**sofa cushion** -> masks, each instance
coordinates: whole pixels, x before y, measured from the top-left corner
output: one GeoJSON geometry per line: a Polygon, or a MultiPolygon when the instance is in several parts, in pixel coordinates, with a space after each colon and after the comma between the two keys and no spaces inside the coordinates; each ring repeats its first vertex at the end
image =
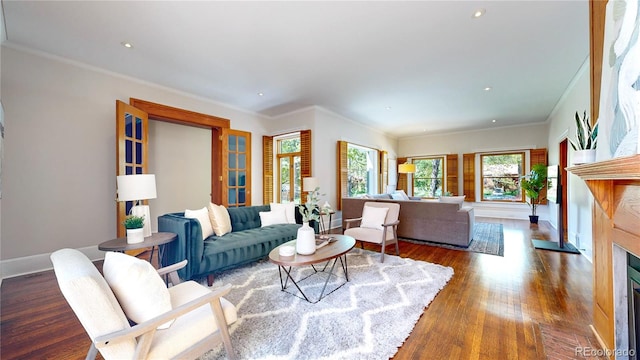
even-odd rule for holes
{"type": "Polygon", "coordinates": [[[232,228],[232,232],[242,231],[247,229],[260,228],[261,226],[261,222],[259,212],[265,212],[270,211],[270,207],[267,205],[262,205],[260,206],[234,207],[230,207],[226,210],[228,210],[231,221],[232,228]]]}
{"type": "Polygon", "coordinates": [[[286,217],[285,208],[277,208],[267,212],[259,212],[261,223],[261,227],[263,227],[278,224],[287,224],[288,222],[286,217]]]}
{"type": "Polygon", "coordinates": [[[226,208],[222,205],[218,205],[210,203],[208,207],[208,211],[209,217],[213,231],[217,236],[221,236],[227,233],[231,232],[232,229],[229,214],[226,208]]]}
{"type": "Polygon", "coordinates": [[[410,199],[406,193],[405,194],[404,190],[396,190],[395,192],[391,194],[392,199],[397,200],[410,200],[410,199]]]}
{"type": "Polygon", "coordinates": [[[461,195],[463,196],[441,196],[439,200],[440,202],[445,203],[453,203],[461,205],[464,201],[465,195],[461,195]]]}
{"type": "Polygon", "coordinates": [[[296,218],[295,213],[297,210],[296,204],[292,202],[289,203],[283,203],[285,204],[276,203],[272,203],[271,202],[270,207],[272,211],[280,209],[284,209],[286,217],[287,223],[291,224],[295,224],[296,222],[296,218]]]}
{"type": "Polygon", "coordinates": [[[192,210],[186,209],[183,215],[187,218],[192,218],[196,219],[200,223],[202,234],[202,240],[203,240],[210,236],[214,234],[214,233],[209,216],[209,212],[206,206],[204,208],[196,210],[192,210]]]}

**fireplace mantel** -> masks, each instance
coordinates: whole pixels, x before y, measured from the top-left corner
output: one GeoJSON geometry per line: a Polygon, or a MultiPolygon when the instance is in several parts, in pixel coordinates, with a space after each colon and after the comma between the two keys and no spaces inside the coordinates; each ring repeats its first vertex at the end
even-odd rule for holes
{"type": "MultiPolygon", "coordinates": [[[[593,230],[593,330],[604,349],[610,350],[609,354],[615,354],[625,343],[620,334],[626,334],[617,327],[625,317],[615,310],[614,282],[621,277],[614,270],[614,245],[640,256],[640,185],[640,155],[616,158],[610,160],[570,167],[566,170],[583,179],[593,195],[596,203],[593,209],[592,222],[593,230]]],[[[624,276],[626,280],[626,270],[624,276]]]]}

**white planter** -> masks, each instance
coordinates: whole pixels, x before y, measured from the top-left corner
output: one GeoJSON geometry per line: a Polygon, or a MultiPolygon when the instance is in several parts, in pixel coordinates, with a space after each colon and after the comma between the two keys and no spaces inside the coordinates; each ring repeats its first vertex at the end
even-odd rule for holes
{"type": "Polygon", "coordinates": [[[302,227],[298,228],[296,243],[296,253],[303,255],[310,255],[314,253],[316,249],[315,234],[314,229],[309,226],[308,222],[304,222],[302,227]]]}
{"type": "Polygon", "coordinates": [[[144,241],[144,230],[143,228],[139,228],[137,229],[127,229],[126,232],[127,243],[130,244],[140,243],[144,241]]]}
{"type": "Polygon", "coordinates": [[[596,153],[595,149],[591,149],[587,150],[578,150],[574,153],[573,160],[573,164],[577,165],[582,164],[591,163],[595,162],[596,154],[596,153]]]}

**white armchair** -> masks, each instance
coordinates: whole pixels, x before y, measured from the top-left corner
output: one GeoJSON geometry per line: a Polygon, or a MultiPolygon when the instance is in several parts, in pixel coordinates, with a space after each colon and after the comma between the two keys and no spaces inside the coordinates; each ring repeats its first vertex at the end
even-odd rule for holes
{"type": "MultiPolygon", "coordinates": [[[[174,286],[165,289],[169,294],[170,301],[169,310],[131,326],[120,303],[127,300],[117,299],[108,283],[89,259],[79,251],[72,249],[63,249],[52,253],[51,259],[59,286],[64,296],[88,334],[92,343],[86,357],[93,360],[99,351],[104,359],[178,359],[195,358],[223,342],[228,358],[235,358],[227,327],[238,319],[235,306],[222,297],[230,291],[231,285],[213,291],[192,281],[177,284],[177,276],[169,274],[174,286]],[[169,324],[168,328],[159,330],[169,324]]],[[[134,272],[129,278],[147,281],[141,285],[142,289],[155,281],[162,281],[158,273],[153,273],[156,278],[145,278],[134,272]]],[[[161,275],[176,270],[187,263],[183,262],[164,269],[158,269],[161,275]]],[[[135,263],[138,268],[143,268],[147,265],[135,263]]],[[[142,302],[149,299],[138,299],[142,302]]]]}
{"type": "Polygon", "coordinates": [[[396,203],[378,202],[365,202],[363,209],[363,215],[359,218],[344,220],[346,224],[346,228],[343,234],[351,236],[361,242],[361,247],[363,247],[363,242],[369,242],[381,245],[381,262],[384,262],[385,249],[387,245],[395,244],[396,255],[399,255],[399,249],[397,237],[397,227],[399,223],[399,217],[400,205],[396,203]]]}

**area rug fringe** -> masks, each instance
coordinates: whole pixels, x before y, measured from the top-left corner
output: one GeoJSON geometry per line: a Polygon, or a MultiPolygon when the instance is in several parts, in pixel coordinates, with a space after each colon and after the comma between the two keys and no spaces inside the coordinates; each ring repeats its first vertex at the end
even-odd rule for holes
{"type": "MultiPolygon", "coordinates": [[[[380,253],[355,248],[348,255],[349,282],[317,303],[312,304],[281,290],[277,266],[266,261],[223,273],[217,277],[215,287],[230,283],[234,286],[226,298],[237,306],[238,312],[238,321],[230,327],[231,339],[237,357],[241,359],[387,359],[393,356],[402,345],[429,304],[453,276],[452,268],[426,262],[385,254],[385,263],[380,263],[380,253]]],[[[312,297],[317,296],[324,282],[323,276],[315,275],[303,282],[303,291],[312,297]]],[[[224,350],[220,347],[202,356],[202,360],[222,359],[226,357],[224,350]]],[[[337,275],[329,281],[328,290],[344,282],[342,270],[338,270],[337,275]]],[[[295,277],[301,278],[309,274],[311,267],[302,267],[296,272],[295,277]]]]}

